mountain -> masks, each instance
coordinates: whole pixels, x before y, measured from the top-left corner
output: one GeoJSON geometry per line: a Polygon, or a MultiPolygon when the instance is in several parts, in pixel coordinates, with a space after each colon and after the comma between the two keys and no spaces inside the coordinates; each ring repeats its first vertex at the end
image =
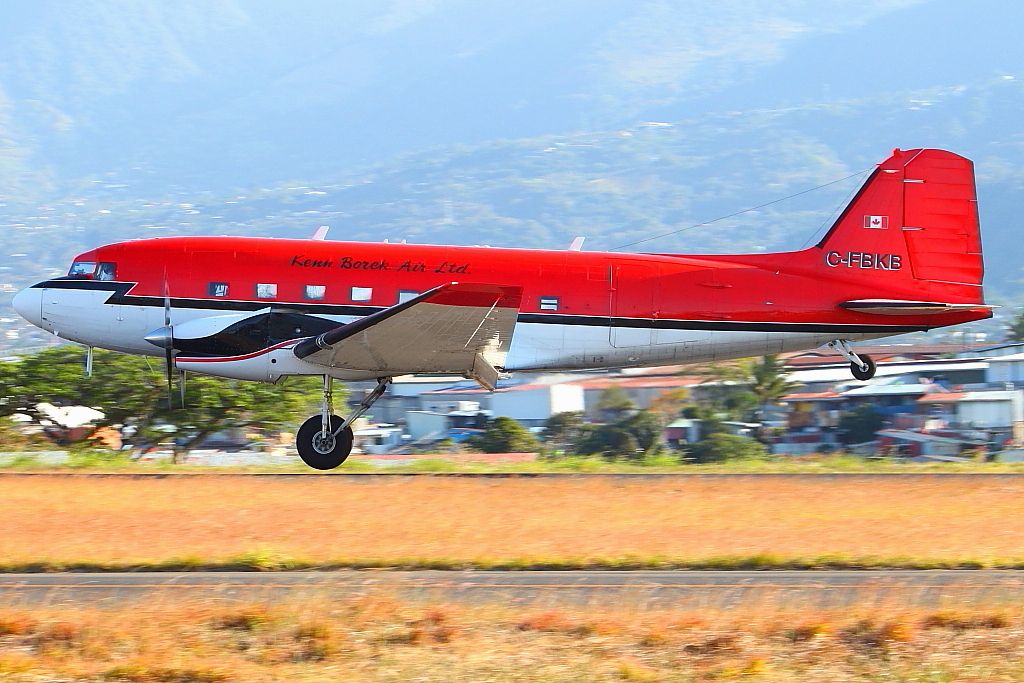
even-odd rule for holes
{"type": "MultiPolygon", "coordinates": [[[[982,10],[954,0],[826,2],[564,0],[560,2],[479,3],[468,0],[396,0],[368,3],[183,0],[177,3],[136,3],[129,0],[13,0],[0,6],[0,219],[6,237],[0,267],[0,291],[61,271],[74,254],[97,243],[142,236],[193,233],[305,236],[320,224],[333,225],[332,238],[562,247],[578,234],[588,236],[587,248],[610,248],[669,232],[666,238],[625,247],[633,250],[708,252],[794,249],[812,240],[871,167],[896,147],[938,146],[976,160],[990,297],[1011,302],[1024,296],[1024,279],[1014,227],[1024,177],[1023,50],[1015,36],[1024,12],[1016,3],[994,0],[982,10]],[[757,210],[690,227],[760,205],[757,210]]],[[[24,344],[26,331],[0,310],[0,330],[24,344]]]]}

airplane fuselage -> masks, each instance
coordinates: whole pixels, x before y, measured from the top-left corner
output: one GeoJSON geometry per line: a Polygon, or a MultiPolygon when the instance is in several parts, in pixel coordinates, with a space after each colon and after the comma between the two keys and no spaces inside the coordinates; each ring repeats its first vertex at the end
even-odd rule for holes
{"type": "MultiPolygon", "coordinates": [[[[159,355],[163,352],[143,338],[163,323],[165,304],[171,305],[174,325],[196,340],[210,339],[260,311],[271,315],[278,329],[267,341],[278,347],[246,359],[249,349],[222,338],[222,351],[183,353],[200,363],[187,369],[272,382],[287,374],[324,374],[324,367],[301,362],[289,353],[289,344],[318,330],[287,328],[289,321],[312,318],[347,324],[446,283],[496,283],[521,287],[524,295],[503,371],[641,366],[718,360],[817,347],[833,339],[869,339],[967,322],[991,315],[987,309],[958,310],[936,315],[876,315],[843,309],[839,303],[865,297],[865,276],[870,276],[892,297],[900,294],[900,257],[867,252],[843,253],[816,248],[785,254],[730,256],[687,256],[226,237],[153,238],[112,244],[79,255],[75,263],[110,264],[91,278],[68,277],[42,282],[19,295],[18,309],[27,319],[63,338],[86,345],[139,354],[159,355]],[[218,362],[203,364],[203,356],[217,357],[218,362]]],[[[330,369],[339,378],[366,377],[368,372],[330,369]]],[[[905,299],[919,298],[909,287],[905,299]]]]}

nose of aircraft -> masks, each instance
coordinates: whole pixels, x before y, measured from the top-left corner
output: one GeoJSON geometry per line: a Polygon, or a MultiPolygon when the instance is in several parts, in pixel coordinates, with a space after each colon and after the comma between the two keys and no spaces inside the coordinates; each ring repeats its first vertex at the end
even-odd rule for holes
{"type": "Polygon", "coordinates": [[[41,310],[42,290],[37,288],[27,288],[18,292],[14,297],[11,304],[18,314],[34,325],[40,325],[41,319],[41,310]]]}

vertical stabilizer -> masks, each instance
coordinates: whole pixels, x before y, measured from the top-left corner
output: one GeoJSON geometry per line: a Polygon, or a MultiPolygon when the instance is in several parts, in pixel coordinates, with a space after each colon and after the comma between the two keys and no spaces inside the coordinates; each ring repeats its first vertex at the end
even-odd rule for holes
{"type": "Polygon", "coordinates": [[[906,292],[914,292],[921,300],[960,303],[982,303],[983,264],[973,166],[970,160],[950,152],[934,149],[896,150],[872,174],[847,208],[815,249],[820,250],[819,257],[827,270],[846,275],[861,274],[882,291],[887,283],[906,292]],[[884,271],[886,278],[871,277],[884,271]]]}

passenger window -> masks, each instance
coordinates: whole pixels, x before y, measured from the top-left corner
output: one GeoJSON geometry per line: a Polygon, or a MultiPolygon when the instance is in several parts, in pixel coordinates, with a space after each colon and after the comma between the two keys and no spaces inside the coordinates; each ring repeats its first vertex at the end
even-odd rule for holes
{"type": "Polygon", "coordinates": [[[304,294],[305,298],[309,300],[321,300],[325,298],[326,286],[322,285],[305,285],[304,294]]]}
{"type": "Polygon", "coordinates": [[[95,279],[103,281],[112,281],[116,279],[116,264],[109,262],[102,262],[97,265],[95,273],[95,279]]]}
{"type": "Polygon", "coordinates": [[[355,302],[362,302],[369,301],[372,297],[372,288],[352,286],[351,291],[351,300],[355,302]]]}
{"type": "Polygon", "coordinates": [[[266,283],[256,284],[256,294],[257,298],[268,299],[277,297],[277,292],[278,288],[277,284],[266,283]]]}
{"type": "Polygon", "coordinates": [[[409,290],[400,290],[398,296],[398,303],[403,303],[412,299],[419,296],[420,292],[409,290]]]}
{"type": "Polygon", "coordinates": [[[208,291],[209,296],[218,297],[227,297],[229,288],[227,283],[219,282],[209,282],[208,291]]]}
{"type": "Polygon", "coordinates": [[[559,297],[543,296],[540,299],[539,309],[545,311],[555,311],[559,310],[559,297]]]}

